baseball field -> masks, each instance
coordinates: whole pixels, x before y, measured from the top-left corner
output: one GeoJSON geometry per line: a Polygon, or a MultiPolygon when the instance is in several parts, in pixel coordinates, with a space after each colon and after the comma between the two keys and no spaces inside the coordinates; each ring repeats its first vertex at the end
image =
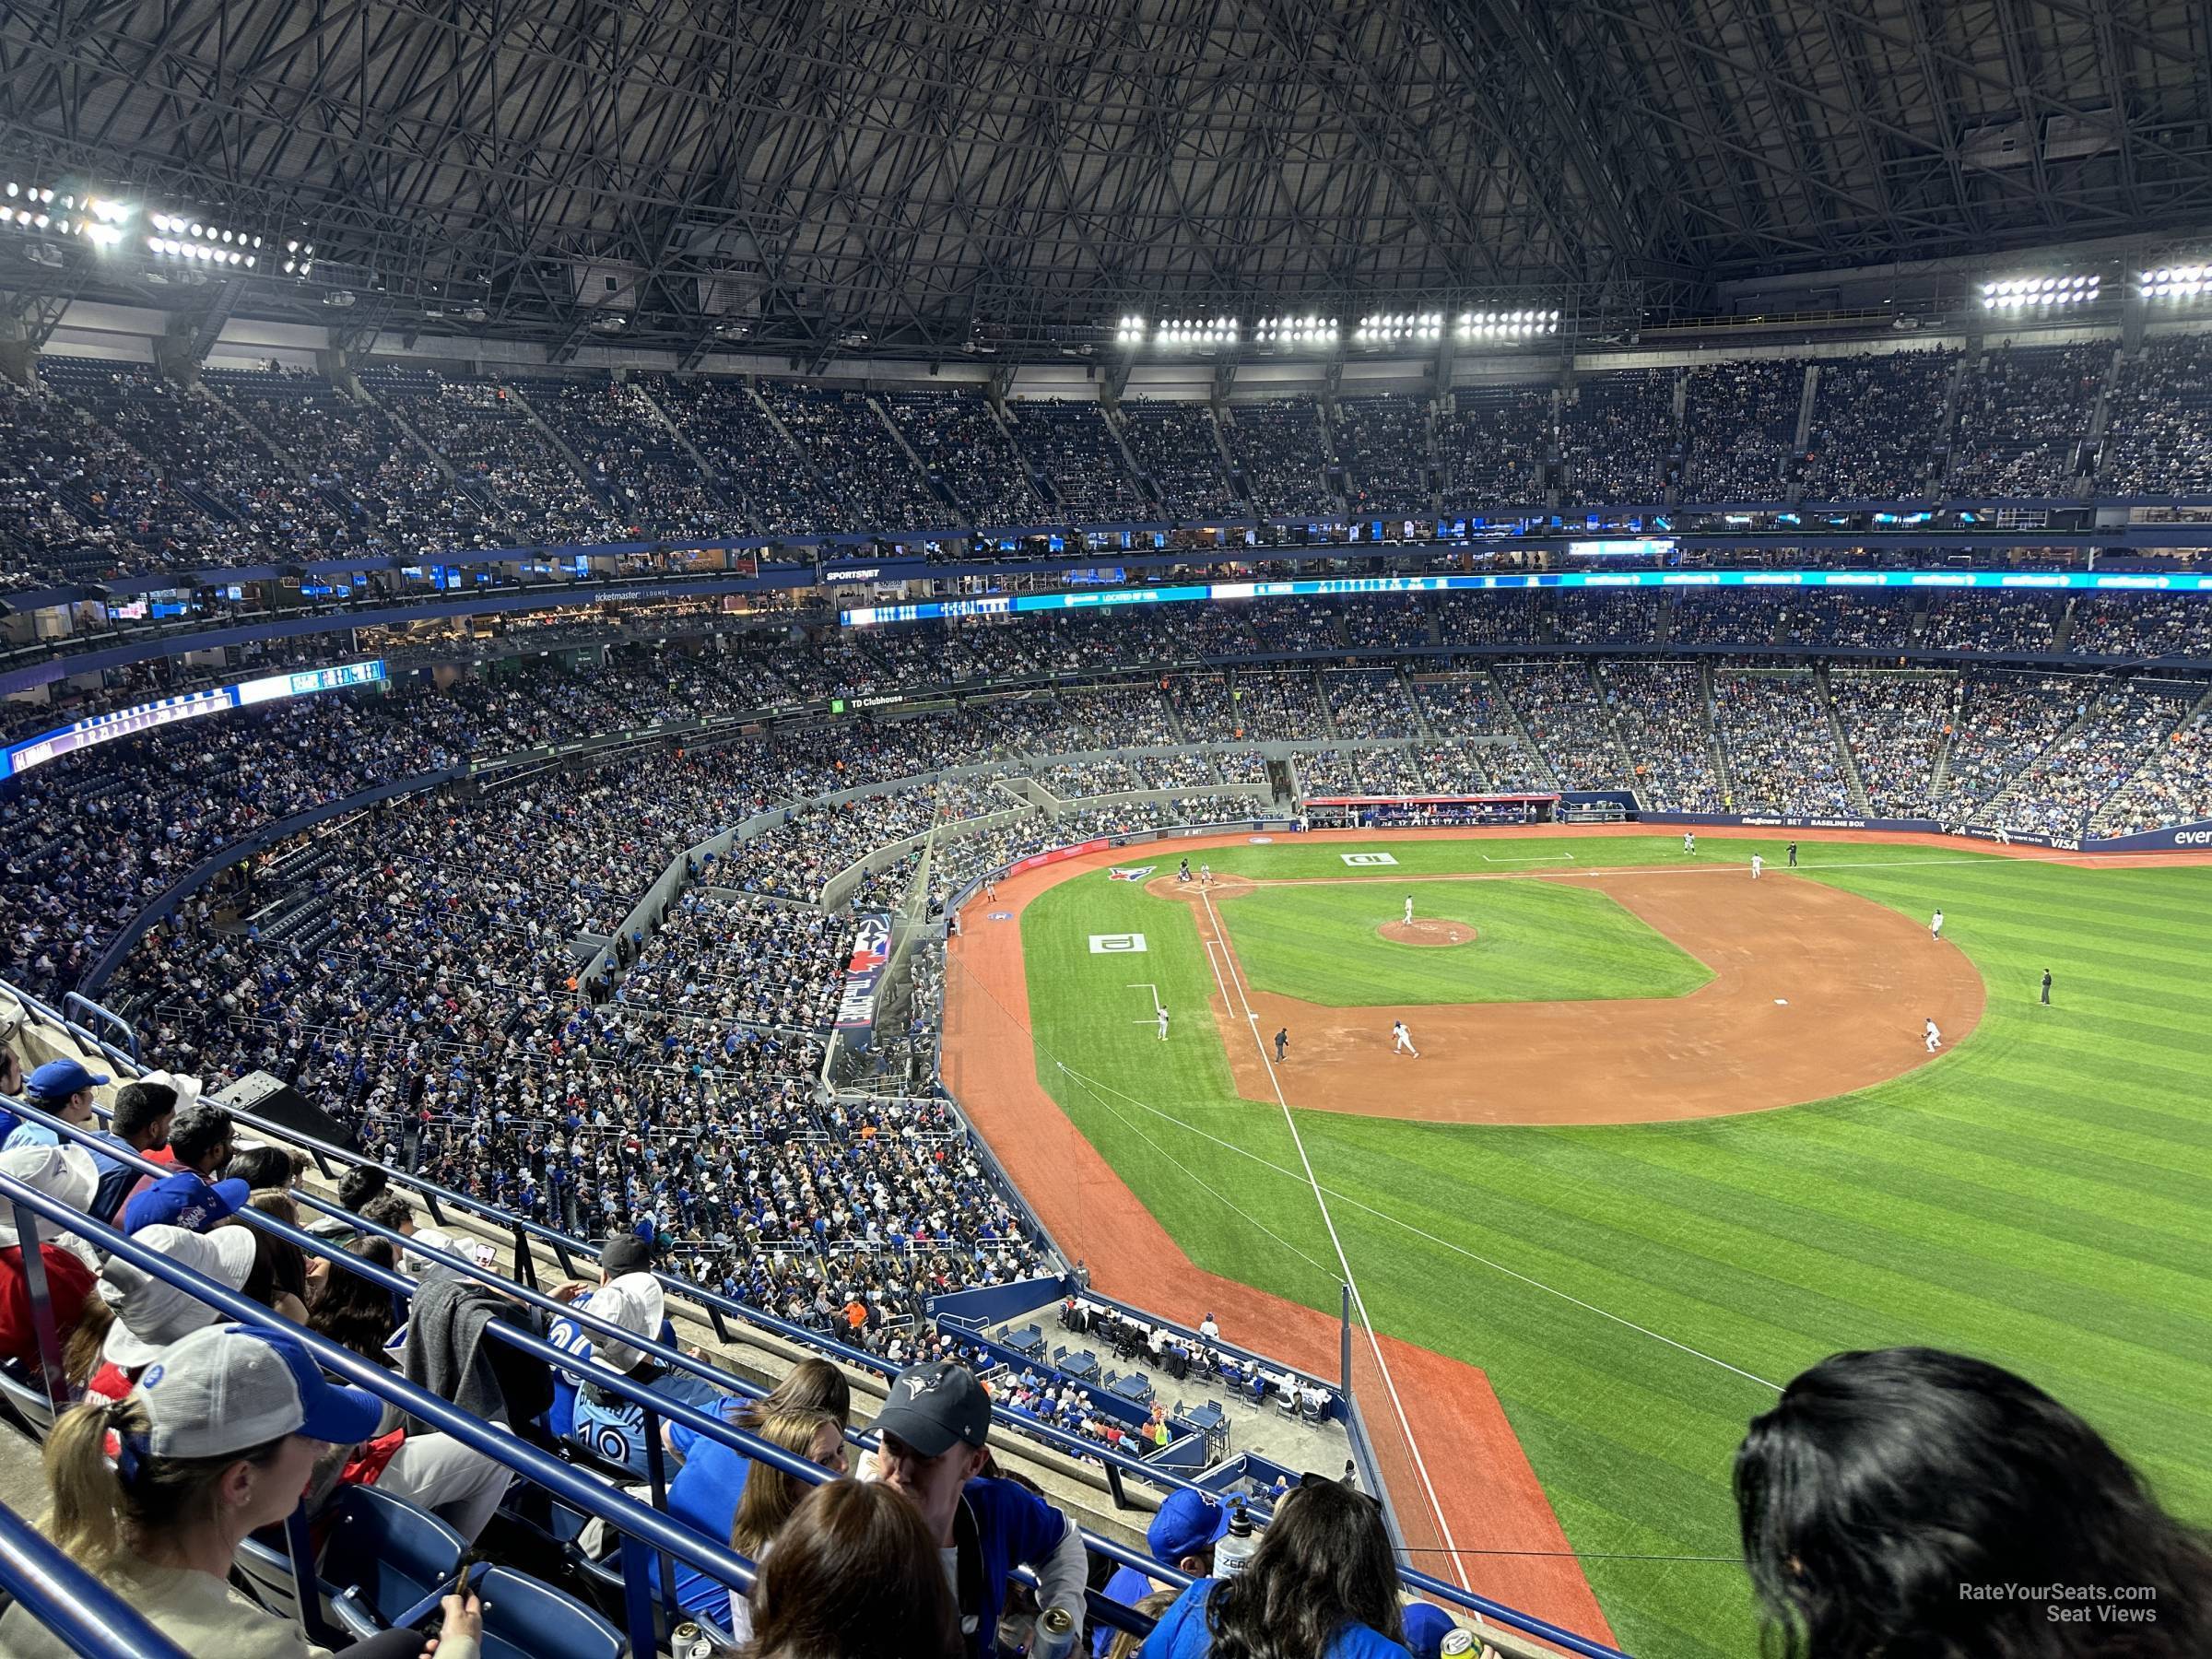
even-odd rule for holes
{"type": "MultiPolygon", "coordinates": [[[[1056,1107],[1197,1269],[1333,1317],[1347,1264],[1373,1327],[1402,1344],[1479,1369],[1520,1445],[1515,1455],[1430,1429],[1419,1463],[1446,1508],[1524,1456],[1558,1527],[1486,1536],[1466,1577],[1510,1601],[1525,1567],[1580,1568],[1619,1645],[1654,1659],[1756,1652],[1729,1489],[1730,1457],[1746,1424],[1796,1371],[1835,1349],[1911,1343],[1957,1347],[2018,1369],[2085,1414],[2147,1472],[2171,1508],[2212,1524],[2212,865],[2072,861],[1807,837],[1791,872],[1782,838],[1702,836],[1692,858],[1676,835],[1500,835],[1165,842],[1030,873],[971,911],[948,982],[947,1073],[999,1148],[1056,1107]],[[1005,1116],[1015,1065],[1036,1105],[1005,1116]],[[1176,881],[1185,853],[1216,881],[1176,881]],[[1394,1022],[1419,1053],[1393,1052],[1394,1022]]],[[[1147,1263],[1119,1263],[1112,1289],[1143,1302],[1147,1263]]],[[[1065,1226],[1120,1195],[1088,1179],[1065,1226]]],[[[1034,1161],[1015,1172],[1030,1188],[1053,1182],[1034,1161]]],[[[1436,1418],[1407,1398],[1412,1432],[1436,1418]]],[[[1270,1332],[1228,1331],[1266,1351],[1270,1332]]]]}

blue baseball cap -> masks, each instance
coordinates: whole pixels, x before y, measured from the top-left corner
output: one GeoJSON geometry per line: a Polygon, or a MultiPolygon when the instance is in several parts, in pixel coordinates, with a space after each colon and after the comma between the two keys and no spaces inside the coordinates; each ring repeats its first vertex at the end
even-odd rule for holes
{"type": "Polygon", "coordinates": [[[251,1197],[252,1186],[244,1179],[230,1179],[209,1183],[194,1171],[185,1170],[144,1188],[127,1202],[123,1214],[124,1231],[128,1235],[151,1225],[170,1225],[200,1233],[243,1209],[251,1197]]]}
{"type": "Polygon", "coordinates": [[[1439,1659],[1442,1641],[1457,1626],[1444,1611],[1427,1602],[1414,1602],[1403,1609],[1405,1645],[1416,1659],[1439,1659]]]}
{"type": "Polygon", "coordinates": [[[50,1061],[38,1067],[29,1077],[27,1087],[30,1093],[45,1100],[63,1100],[82,1090],[107,1085],[111,1080],[109,1077],[91,1073],[77,1060],[64,1058],[50,1061]]]}
{"type": "Polygon", "coordinates": [[[1172,1567],[1186,1556],[1195,1555],[1214,1546],[1228,1531],[1232,1518],[1229,1508],[1211,1495],[1187,1488],[1171,1491],[1147,1528],[1147,1544],[1156,1561],[1172,1567]]]}

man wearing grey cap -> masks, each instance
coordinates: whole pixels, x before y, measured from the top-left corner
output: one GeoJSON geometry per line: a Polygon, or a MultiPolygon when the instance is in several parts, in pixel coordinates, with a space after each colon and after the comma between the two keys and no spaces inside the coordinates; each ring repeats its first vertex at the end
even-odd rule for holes
{"type": "Polygon", "coordinates": [[[1084,1618],[1088,1563],[1078,1530],[1063,1513],[1011,1482],[982,1477],[992,1415],[991,1398],[974,1374],[959,1365],[935,1362],[912,1367],[895,1379],[875,1425],[881,1437],[877,1477],[914,1502],[938,1546],[940,1559],[957,1598],[965,1649],[976,1659],[993,1650],[1011,1569],[1026,1564],[1041,1582],[1040,1606],[1065,1609],[1079,1638],[1084,1618]]]}

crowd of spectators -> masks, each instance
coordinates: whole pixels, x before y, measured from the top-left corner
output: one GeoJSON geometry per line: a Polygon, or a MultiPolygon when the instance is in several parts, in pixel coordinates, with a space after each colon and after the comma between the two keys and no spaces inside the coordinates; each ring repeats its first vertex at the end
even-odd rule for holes
{"type": "Polygon", "coordinates": [[[1713,719],[1733,788],[1728,811],[1763,815],[1838,817],[1856,814],[1843,757],[1840,752],[1818,682],[1810,671],[1759,673],[1722,670],[1713,677],[1713,719]]]}
{"type": "Polygon", "coordinates": [[[1028,399],[1008,406],[1013,441],[1030,469],[1048,480],[1062,517],[1096,524],[1137,522],[1147,517],[1146,500],[1125,465],[1118,439],[1109,424],[1104,409],[1094,401],[1054,399],[1028,399]]]}
{"type": "Polygon", "coordinates": [[[650,375],[638,377],[638,384],[668,414],[720,482],[724,495],[741,510],[747,528],[759,535],[789,534],[841,525],[847,511],[780,429],[762,402],[741,379],[704,375],[650,375]]]}
{"type": "Polygon", "coordinates": [[[1949,347],[1827,359],[1817,365],[1812,424],[1802,470],[1803,498],[1808,501],[1880,500],[1908,499],[1926,492],[1952,377],[1960,355],[1949,347]]]}
{"type": "Polygon", "coordinates": [[[1242,514],[1246,510],[1229,481],[1210,406],[1203,403],[1130,398],[1120,405],[1121,430],[1129,453],[1146,482],[1159,516],[1182,524],[1199,523],[1242,514]]]}
{"type": "Polygon", "coordinates": [[[1657,641],[1672,609],[1671,595],[1640,593],[1611,593],[1584,591],[1563,591],[1551,595],[1551,638],[1560,642],[1583,644],[1645,643],[1657,641]]]}
{"type": "Polygon", "coordinates": [[[1990,676],[1964,681],[1955,719],[1936,815],[1946,823],[1984,821],[1976,815],[1998,798],[2077,719],[2086,714],[2099,689],[2094,681],[2063,677],[1990,676]]]}
{"type": "Polygon", "coordinates": [[[1707,714],[1701,672],[1695,664],[1628,662],[1605,662],[1597,668],[1607,710],[1633,767],[1638,787],[1647,805],[1665,810],[1715,812],[1729,810],[1722,782],[1716,772],[1712,728],[1707,714]]]}
{"type": "Polygon", "coordinates": [[[173,726],[58,760],[19,775],[0,796],[0,839],[5,839],[6,888],[0,897],[0,977],[56,1001],[93,966],[124,924],[197,864],[227,845],[294,814],[393,782],[441,771],[466,756],[424,729],[416,698],[341,694],[173,726]]]}
{"type": "Polygon", "coordinates": [[[612,505],[629,530],[642,535],[710,538],[743,534],[744,522],[662,418],[645,390],[634,382],[593,379],[534,380],[523,389],[533,408],[581,460],[594,491],[612,505]]]}
{"type": "Polygon", "coordinates": [[[2121,360],[2111,393],[2102,461],[2096,481],[2097,494],[2114,497],[2212,495],[2212,334],[2194,333],[2147,336],[2136,353],[2121,360]]]}
{"type": "Polygon", "coordinates": [[[609,500],[594,494],[535,420],[516,390],[493,380],[448,380],[432,371],[364,370],[359,382],[381,406],[407,424],[454,472],[462,487],[481,504],[510,545],[588,543],[622,539],[628,532],[609,500]]]}
{"type": "Polygon", "coordinates": [[[1804,396],[1806,363],[1795,359],[1724,360],[1696,365],[1688,371],[1685,406],[1686,456],[1682,491],[1684,500],[1710,503],[1773,502],[1783,500],[1804,396]]]}
{"type": "Polygon", "coordinates": [[[2177,655],[2201,659],[2212,658],[2212,606],[2178,596],[2141,594],[2087,595],[2076,601],[2067,646],[2068,653],[2124,656],[2140,659],[2177,655]]]}
{"type": "MultiPolygon", "coordinates": [[[[1204,403],[1130,398],[1115,417],[1089,399],[1016,398],[1000,418],[981,390],[862,391],[702,374],[531,376],[501,382],[374,362],[344,386],[300,369],[214,367],[190,390],[143,365],[49,355],[38,362],[44,389],[0,385],[0,578],[12,587],[336,557],[431,559],[443,550],[675,538],[1177,520],[1200,524],[1250,512],[1297,519],[1421,511],[1439,500],[1447,516],[1548,504],[1555,451],[1567,503],[1631,505],[1682,499],[1784,500],[1807,364],[1791,359],[1587,372],[1562,394],[1546,383],[1459,387],[1435,414],[1418,395],[1353,394],[1323,409],[1307,394],[1236,403],[1220,422],[1204,403]]],[[[2156,335],[2118,361],[2100,458],[2087,444],[2113,346],[1997,347],[1966,365],[1947,347],[1815,363],[1812,415],[1799,483],[1809,502],[1908,499],[1936,488],[1972,500],[2068,496],[2088,479],[2108,496],[2212,495],[2212,453],[2198,434],[2212,399],[2212,335],[2156,335]],[[1957,376],[1947,453],[1938,452],[1957,376]]]]}
{"type": "Polygon", "coordinates": [[[2167,827],[2212,821],[2212,711],[2183,693],[2192,709],[2163,740],[2152,743],[2131,777],[2091,812],[2090,832],[2107,836],[2132,834],[2167,827]]]}
{"type": "Polygon", "coordinates": [[[345,541],[300,550],[305,557],[330,558],[352,546],[400,557],[418,557],[496,542],[475,499],[453,488],[436,463],[376,405],[346,394],[316,373],[271,368],[264,371],[207,370],[202,380],[264,438],[302,468],[310,487],[337,504],[350,528],[345,541]]]}
{"type": "Polygon", "coordinates": [[[959,515],[938,498],[867,394],[855,390],[832,390],[777,382],[762,382],[759,394],[806,457],[813,473],[839,506],[838,522],[818,526],[825,529],[900,531],[952,527],[959,515]]]}
{"type": "Polygon", "coordinates": [[[1313,396],[1299,396],[1232,405],[1226,428],[1230,447],[1253,510],[1262,516],[1324,517],[1335,512],[1334,498],[1328,481],[1330,459],[1319,406],[1313,396]]]}
{"type": "Polygon", "coordinates": [[[1625,789],[1632,786],[1631,768],[1617,736],[1587,664],[1580,661],[1500,664],[1493,675],[1559,787],[1573,789],[1625,789]]]}
{"type": "Polygon", "coordinates": [[[1429,455],[1429,411],[1425,400],[1406,394],[1377,394],[1340,397],[1334,409],[1333,429],[1344,478],[1344,494],[1349,513],[1427,513],[1433,499],[1429,455]]]}
{"type": "Polygon", "coordinates": [[[1487,512],[1503,507],[1543,505],[1549,498],[1544,476],[1547,462],[1556,447],[1553,387],[1545,384],[1463,387],[1454,392],[1450,410],[1439,423],[1437,443],[1444,478],[1442,503],[1447,515],[1487,512]]]}
{"type": "Polygon", "coordinates": [[[2137,771],[2163,750],[2199,692],[2138,682],[2106,687],[2081,711],[2078,724],[2044,748],[2003,794],[1994,820],[2010,830],[2025,830],[2069,842],[2081,839],[2093,815],[2118,794],[2137,771]]]}
{"type": "Polygon", "coordinates": [[[1655,505],[1664,502],[1677,447],[1676,370],[1617,370],[1582,377],[1563,394],[1560,418],[1564,501],[1572,504],[1655,505]]]}
{"type": "Polygon", "coordinates": [[[629,966],[615,994],[624,1006],[799,1032],[823,1032],[833,1024],[840,983],[852,944],[851,925],[813,908],[688,886],[629,966]]]}
{"type": "Polygon", "coordinates": [[[1347,736],[1412,736],[1419,731],[1419,717],[1409,685],[1394,667],[1322,671],[1322,684],[1331,722],[1340,735],[1347,736]]]}
{"type": "Polygon", "coordinates": [[[2053,651],[2064,603],[2047,594],[1947,594],[1930,607],[1921,642],[1930,648],[1981,653],[2048,653],[2053,651]]]}
{"type": "Polygon", "coordinates": [[[1931,792],[1956,700],[1957,682],[1947,674],[1832,674],[1830,683],[1836,716],[1873,817],[1925,818],[1935,814],[1931,792]]]}
{"type": "Polygon", "coordinates": [[[897,427],[931,477],[957,502],[969,524],[982,529],[1010,528],[1049,522],[1053,514],[1032,486],[1029,468],[980,393],[899,392],[888,394],[887,406],[897,427]]]}
{"type": "Polygon", "coordinates": [[[2111,342],[2091,342],[2074,346],[2025,347],[2004,345],[1969,364],[1960,382],[1949,456],[1947,493],[1959,498],[2043,498],[2076,494],[2084,467],[2083,444],[2115,350],[2111,342]]]}

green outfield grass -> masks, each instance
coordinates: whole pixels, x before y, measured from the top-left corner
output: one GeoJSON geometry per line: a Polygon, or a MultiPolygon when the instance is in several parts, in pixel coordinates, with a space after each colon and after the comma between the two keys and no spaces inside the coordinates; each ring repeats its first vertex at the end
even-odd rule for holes
{"type": "MultiPolygon", "coordinates": [[[[1734,1445],[1777,1383],[1837,1348],[1919,1342],[1964,1349],[2021,1371],[2089,1418],[2147,1472],[2169,1506],[2212,1524],[2212,867],[2081,870],[1936,849],[1807,843],[1806,872],[1922,919],[1936,906],[1991,989],[1984,1024],[1938,1062],[1863,1093],[1778,1112],[1665,1126],[1561,1129],[1448,1127],[1306,1112],[1298,1123],[1371,1312],[1382,1329],[1486,1368],[1627,1650],[1654,1659],[1755,1653],[1727,1481],[1734,1445]],[[2056,1006],[2035,1006],[2043,966],[2056,972],[2056,1006]]],[[[1032,903],[1023,920],[1041,1079],[1200,1265],[1333,1312],[1339,1300],[1333,1255],[1278,1107],[1236,1101],[1212,1026],[1195,1016],[1213,982],[1187,907],[1086,876],[1032,903]],[[1182,1018],[1165,1045],[1134,1019],[1151,1006],[1125,981],[1153,981],[1182,1018]],[[1091,958],[1087,933],[1144,931],[1144,957],[1091,958]]],[[[1561,841],[1380,841],[1409,874],[1559,857],[1561,841]]],[[[1213,866],[1258,876],[1343,874],[1339,843],[1217,850],[1213,866]]],[[[1683,864],[1677,838],[1573,842],[1582,865],[1683,864]]],[[[1779,862],[1780,841],[1706,841],[1697,863],[1779,862]]],[[[1438,1480],[1480,1479],[1453,1447],[1428,1447],[1438,1480]]]]}
{"type": "Polygon", "coordinates": [[[1599,890],[1534,879],[1473,882],[1423,881],[1354,879],[1336,883],[1248,888],[1216,904],[1252,985],[1260,990],[1336,1006],[1679,996],[1709,982],[1711,971],[1599,890]],[[1410,895],[1417,917],[1461,922],[1477,930],[1474,941],[1455,947],[1415,947],[1389,942],[1376,931],[1384,923],[1400,921],[1410,895]]]}

